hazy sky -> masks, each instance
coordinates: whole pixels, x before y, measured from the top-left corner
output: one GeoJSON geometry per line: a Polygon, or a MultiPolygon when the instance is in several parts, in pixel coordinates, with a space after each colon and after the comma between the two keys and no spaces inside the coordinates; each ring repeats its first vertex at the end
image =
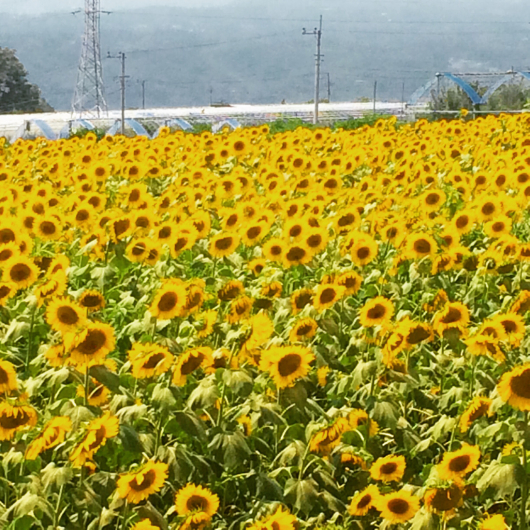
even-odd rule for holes
{"type": "MultiPolygon", "coordinates": [[[[71,11],[83,7],[85,1],[81,0],[18,0],[14,2],[11,0],[0,0],[0,12],[5,12],[15,14],[41,13],[53,11],[71,11]]],[[[211,7],[229,4],[233,0],[101,0],[101,8],[110,11],[148,7],[152,7],[156,5],[164,5],[176,7],[211,7]]]]}

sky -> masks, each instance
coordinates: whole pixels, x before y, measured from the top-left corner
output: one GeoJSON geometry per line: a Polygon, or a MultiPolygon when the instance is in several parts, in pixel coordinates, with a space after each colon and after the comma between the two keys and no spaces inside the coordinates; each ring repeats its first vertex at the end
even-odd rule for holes
{"type": "MultiPolygon", "coordinates": [[[[18,0],[14,2],[11,0],[0,0],[0,12],[6,12],[12,14],[39,14],[48,12],[67,11],[72,11],[83,7],[84,3],[83,0],[18,0]]],[[[150,7],[154,5],[178,7],[193,7],[202,8],[222,6],[231,3],[232,0],[123,0],[101,0],[101,9],[109,11],[150,7]]]]}

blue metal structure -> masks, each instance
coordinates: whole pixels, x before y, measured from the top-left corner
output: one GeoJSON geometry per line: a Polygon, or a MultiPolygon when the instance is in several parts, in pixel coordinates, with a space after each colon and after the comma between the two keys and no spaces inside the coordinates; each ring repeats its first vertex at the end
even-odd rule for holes
{"type": "Polygon", "coordinates": [[[482,97],[480,96],[472,86],[467,81],[463,79],[461,74],[454,74],[447,72],[436,74],[435,78],[429,81],[413,93],[409,100],[408,105],[416,105],[419,99],[427,93],[432,90],[435,85],[440,81],[440,78],[445,78],[451,81],[461,88],[467,95],[475,106],[487,103],[492,94],[502,86],[511,81],[518,75],[530,81],[530,72],[509,71],[489,87],[482,97]]]}

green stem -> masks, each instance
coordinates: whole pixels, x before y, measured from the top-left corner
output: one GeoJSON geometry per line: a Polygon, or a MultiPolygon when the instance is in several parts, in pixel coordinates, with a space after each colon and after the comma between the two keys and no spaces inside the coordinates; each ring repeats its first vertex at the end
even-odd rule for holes
{"type": "Polygon", "coordinates": [[[65,484],[61,485],[57,502],[54,515],[54,520],[53,527],[54,529],[58,528],[60,516],[60,507],[62,499],[64,489],[64,485],[65,484]]]}
{"type": "Polygon", "coordinates": [[[90,379],[89,372],[89,368],[87,365],[86,369],[84,383],[84,405],[88,407],[89,397],[89,385],[90,379]]]}
{"type": "MultiPolygon", "coordinates": [[[[123,507],[122,521],[121,530],[125,530],[127,521],[128,511],[128,505],[127,500],[125,500],[124,509],[123,507]]],[[[116,528],[118,528],[119,520],[118,520],[116,528]]]]}
{"type": "Polygon", "coordinates": [[[35,315],[37,310],[37,306],[34,306],[31,317],[29,334],[28,337],[28,342],[26,355],[25,370],[28,371],[31,354],[31,350],[32,344],[33,334],[35,319],[35,315]]]}
{"type": "Polygon", "coordinates": [[[156,436],[155,447],[153,455],[156,459],[156,455],[159,447],[161,439],[162,431],[163,416],[162,413],[159,421],[157,425],[156,436]]]}
{"type": "MultiPolygon", "coordinates": [[[[220,427],[222,422],[223,416],[224,404],[226,387],[226,383],[224,381],[224,377],[223,380],[223,386],[221,395],[221,399],[218,417],[217,420],[217,427],[220,427]]],[[[227,366],[227,369],[230,369],[234,353],[234,349],[232,348],[231,352],[227,366]]]]}
{"type": "MultiPolygon", "coordinates": [[[[522,447],[522,451],[523,455],[522,459],[524,472],[524,476],[523,481],[521,487],[521,497],[520,520],[520,530],[526,530],[527,528],[526,507],[528,499],[528,482],[527,461],[527,457],[525,443],[523,440],[522,447]]],[[[528,411],[524,411],[524,420],[523,425],[526,430],[528,423],[528,411]]]]}
{"type": "Polygon", "coordinates": [[[472,369],[470,381],[469,396],[470,401],[473,398],[474,384],[475,373],[477,361],[477,357],[473,355],[472,358],[472,369]]]}
{"type": "Polygon", "coordinates": [[[157,320],[158,319],[154,318],[154,323],[151,336],[151,342],[154,343],[155,336],[156,332],[157,320]]]}

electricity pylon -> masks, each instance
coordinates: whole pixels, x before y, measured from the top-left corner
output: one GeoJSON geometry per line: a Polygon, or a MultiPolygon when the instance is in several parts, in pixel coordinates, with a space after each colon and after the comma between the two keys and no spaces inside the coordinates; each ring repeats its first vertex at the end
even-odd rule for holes
{"type": "MultiPolygon", "coordinates": [[[[72,107],[72,114],[77,117],[99,117],[108,111],[105,94],[102,72],[102,66],[100,52],[100,14],[109,12],[100,10],[100,0],[85,0],[85,26],[82,49],[72,107]]],[[[78,9],[74,14],[82,11],[78,9]]]]}

